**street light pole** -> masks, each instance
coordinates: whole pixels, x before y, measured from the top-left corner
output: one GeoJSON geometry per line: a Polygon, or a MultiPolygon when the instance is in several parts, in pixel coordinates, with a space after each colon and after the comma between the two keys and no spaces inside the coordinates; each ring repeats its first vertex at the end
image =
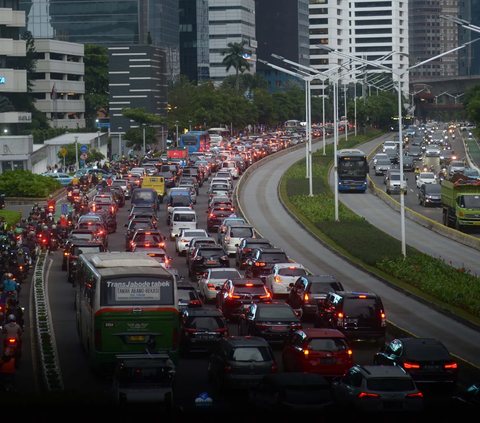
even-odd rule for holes
{"type": "Polygon", "coordinates": [[[119,139],[118,152],[118,156],[117,160],[120,160],[122,155],[122,137],[121,139],[122,133],[122,127],[118,127],[119,133],[119,139]]]}
{"type": "Polygon", "coordinates": [[[334,85],[333,106],[334,128],[334,180],[335,214],[335,221],[339,221],[339,215],[338,192],[338,164],[337,149],[339,133],[338,132],[338,79],[334,79],[334,85]]]}
{"type": "Polygon", "coordinates": [[[344,101],[345,119],[345,139],[348,140],[348,128],[347,109],[347,89],[345,81],[344,84],[344,101]]]}
{"type": "Polygon", "coordinates": [[[146,154],[146,145],[145,128],[145,124],[142,124],[143,136],[143,155],[145,158],[146,154]]]}
{"type": "Polygon", "coordinates": [[[79,168],[80,169],[79,165],[78,152],[78,145],[77,147],[78,136],[73,137],[75,138],[75,146],[76,160],[76,164],[77,172],[79,168]]]}
{"type": "Polygon", "coordinates": [[[99,153],[100,151],[101,144],[100,141],[100,131],[97,131],[97,136],[98,148],[99,153]]]}
{"type": "Polygon", "coordinates": [[[180,146],[179,145],[178,136],[178,123],[180,122],[176,121],[176,147],[180,146]]]}
{"type": "Polygon", "coordinates": [[[192,121],[190,119],[189,121],[189,131],[191,131],[191,125],[192,121]]]}

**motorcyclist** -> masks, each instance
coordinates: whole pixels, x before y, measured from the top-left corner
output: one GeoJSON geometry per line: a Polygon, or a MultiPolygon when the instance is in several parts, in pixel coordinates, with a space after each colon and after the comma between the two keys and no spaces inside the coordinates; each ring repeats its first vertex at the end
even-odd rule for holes
{"type": "Polygon", "coordinates": [[[303,304],[303,300],[298,291],[296,288],[292,288],[288,297],[285,303],[289,305],[293,308],[291,309],[297,310],[301,309],[303,304]]]}
{"type": "Polygon", "coordinates": [[[19,305],[19,301],[15,299],[11,298],[7,300],[8,304],[8,314],[10,315],[14,315],[16,323],[20,326],[23,331],[25,325],[24,320],[24,313],[23,309],[19,305]]]}
{"type": "Polygon", "coordinates": [[[2,358],[0,360],[0,382],[2,386],[6,386],[8,382],[14,387],[15,383],[14,380],[15,374],[15,370],[18,366],[16,363],[15,357],[12,356],[12,352],[11,348],[5,348],[2,358]]]}
{"type": "Polygon", "coordinates": [[[4,281],[2,283],[4,290],[5,293],[12,292],[14,293],[14,298],[16,298],[17,293],[20,288],[20,286],[13,278],[13,274],[11,273],[7,273],[6,272],[4,281]]]}
{"type": "Polygon", "coordinates": [[[2,235],[5,235],[8,231],[8,223],[6,222],[4,216],[0,217],[0,231],[2,235]]]}
{"type": "Polygon", "coordinates": [[[22,327],[18,324],[17,324],[15,315],[9,314],[6,320],[7,324],[3,325],[2,334],[6,335],[4,339],[4,347],[7,348],[8,346],[9,339],[16,339],[18,344],[18,352],[21,352],[22,342],[21,337],[23,332],[22,327]]]}
{"type": "Polygon", "coordinates": [[[53,210],[55,210],[56,205],[56,201],[53,197],[53,195],[50,195],[48,201],[47,199],[47,204],[48,208],[53,207],[53,210]]]}
{"type": "Polygon", "coordinates": [[[79,184],[80,182],[80,180],[78,179],[76,175],[75,175],[72,180],[71,182],[72,186],[73,184],[74,186],[79,184]]]}
{"type": "Polygon", "coordinates": [[[35,252],[36,248],[35,235],[33,235],[33,236],[29,234],[25,243],[25,248],[26,246],[29,250],[32,261],[35,261],[35,252]]]}
{"type": "Polygon", "coordinates": [[[41,211],[41,209],[37,202],[33,204],[33,206],[30,214],[34,214],[38,215],[41,211]]]}
{"type": "Polygon", "coordinates": [[[41,231],[42,239],[42,246],[44,246],[50,249],[51,233],[51,232],[48,226],[46,225],[45,224],[42,228],[42,233],[41,231]]]}
{"type": "Polygon", "coordinates": [[[66,214],[62,214],[58,222],[57,223],[64,228],[66,228],[68,225],[68,221],[65,215],[66,214]]]}

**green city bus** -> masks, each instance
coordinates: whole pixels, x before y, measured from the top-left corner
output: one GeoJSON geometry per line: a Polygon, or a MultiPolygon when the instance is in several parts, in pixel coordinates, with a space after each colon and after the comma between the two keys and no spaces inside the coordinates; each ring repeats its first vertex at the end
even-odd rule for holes
{"type": "Polygon", "coordinates": [[[77,329],[80,341],[89,357],[91,367],[95,370],[114,367],[117,362],[116,356],[120,354],[140,354],[148,352],[167,353],[175,364],[178,364],[179,352],[178,346],[179,328],[178,302],[175,277],[152,257],[144,253],[107,252],[81,254],[77,262],[77,274],[75,286],[75,301],[77,329]]]}

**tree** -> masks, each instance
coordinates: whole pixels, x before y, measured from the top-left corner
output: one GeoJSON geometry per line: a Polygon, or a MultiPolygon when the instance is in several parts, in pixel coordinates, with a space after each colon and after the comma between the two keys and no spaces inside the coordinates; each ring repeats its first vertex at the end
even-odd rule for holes
{"type": "Polygon", "coordinates": [[[157,142],[156,135],[157,129],[151,125],[159,125],[165,123],[165,118],[154,114],[146,113],[145,107],[132,109],[122,109],[122,115],[139,124],[139,128],[132,128],[127,130],[125,135],[126,145],[135,149],[139,149],[143,147],[143,129],[142,125],[145,125],[145,138],[146,144],[155,143],[157,142]]]}
{"type": "MultiPolygon", "coordinates": [[[[75,149],[76,143],[70,143],[61,147],[66,149],[67,153],[65,156],[65,165],[68,166],[76,164],[76,153],[75,149]]],[[[88,156],[85,163],[97,162],[104,159],[105,157],[99,150],[95,149],[88,149],[88,156]]],[[[60,150],[57,154],[57,156],[60,160],[59,159],[59,164],[63,165],[63,156],[60,150]]],[[[80,161],[80,143],[77,143],[78,155],[80,161]]]]}
{"type": "Polygon", "coordinates": [[[109,104],[109,76],[108,71],[109,67],[108,62],[107,48],[91,44],[85,44],[84,56],[85,72],[85,115],[87,127],[93,127],[99,110],[104,110],[108,116],[109,104]]]}
{"type": "Polygon", "coordinates": [[[245,40],[240,43],[227,43],[228,50],[222,52],[223,57],[222,64],[226,66],[227,73],[231,68],[235,68],[236,82],[235,86],[238,91],[239,89],[239,74],[244,72],[245,70],[249,70],[251,66],[248,62],[248,60],[244,58],[244,54],[247,52],[244,47],[247,43],[245,40]]]}
{"type": "Polygon", "coordinates": [[[282,85],[282,90],[287,92],[294,91],[298,91],[303,90],[303,88],[299,81],[296,79],[288,79],[284,81],[282,85]]]}
{"type": "Polygon", "coordinates": [[[0,96],[0,113],[15,111],[15,108],[8,98],[4,96],[0,96]]]}

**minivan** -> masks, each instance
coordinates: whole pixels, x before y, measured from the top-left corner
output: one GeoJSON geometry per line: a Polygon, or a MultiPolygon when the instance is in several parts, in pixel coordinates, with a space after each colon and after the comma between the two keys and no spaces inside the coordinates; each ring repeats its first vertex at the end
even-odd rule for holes
{"type": "Polygon", "coordinates": [[[237,246],[241,243],[242,239],[247,238],[256,238],[255,231],[252,226],[244,225],[232,225],[227,227],[225,235],[221,240],[221,244],[229,256],[235,255],[237,246]]]}
{"type": "Polygon", "coordinates": [[[175,237],[179,235],[182,229],[197,229],[197,217],[195,211],[191,210],[187,211],[182,211],[174,210],[171,217],[170,222],[170,237],[173,242],[175,237]]]}

